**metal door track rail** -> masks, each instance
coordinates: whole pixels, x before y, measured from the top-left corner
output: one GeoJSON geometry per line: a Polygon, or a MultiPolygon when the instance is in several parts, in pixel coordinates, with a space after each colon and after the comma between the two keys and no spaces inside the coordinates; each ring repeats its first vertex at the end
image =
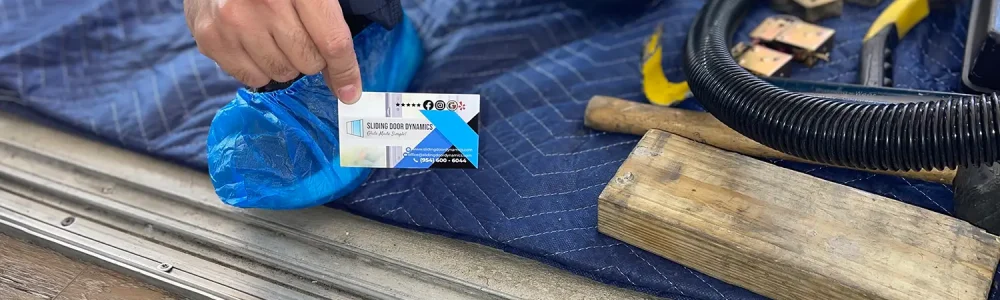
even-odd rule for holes
{"type": "MultiPolygon", "coordinates": [[[[177,295],[193,299],[318,299],[317,294],[291,289],[286,284],[273,282],[270,278],[253,277],[240,270],[229,268],[202,257],[198,257],[183,250],[145,241],[112,226],[122,226],[127,230],[130,224],[113,220],[114,225],[97,223],[91,216],[76,214],[82,210],[62,210],[7,191],[0,191],[0,225],[5,233],[21,238],[28,239],[80,259],[136,277],[165,289],[177,295]]],[[[159,241],[170,241],[171,237],[165,236],[160,232],[149,232],[148,236],[156,236],[159,241]]],[[[331,291],[324,295],[332,298],[340,296],[331,291]]],[[[300,280],[295,277],[286,280],[300,280]]]]}
{"type": "Polygon", "coordinates": [[[49,129],[0,113],[0,231],[39,242],[58,250],[140,278],[185,297],[200,299],[493,299],[645,298],[649,296],[605,286],[543,265],[488,248],[393,227],[325,207],[298,211],[264,211],[236,209],[219,203],[205,174],[49,129]]]}
{"type": "MultiPolygon", "coordinates": [[[[332,247],[323,249],[296,239],[290,239],[276,232],[262,228],[184,203],[183,199],[171,199],[154,191],[146,190],[112,177],[32,153],[8,144],[0,144],[0,156],[12,156],[0,165],[0,179],[5,189],[37,201],[54,200],[42,203],[71,212],[65,217],[74,217],[80,213],[56,202],[62,200],[84,208],[95,208],[113,217],[130,220],[170,234],[208,244],[222,251],[242,256],[270,267],[284,269],[311,279],[317,283],[360,296],[381,299],[439,297],[446,299],[477,298],[499,298],[496,294],[481,290],[450,287],[426,282],[399,271],[407,269],[404,264],[386,263],[383,259],[332,247]],[[357,273],[363,273],[379,280],[359,278],[357,273]],[[41,191],[40,195],[31,195],[32,191],[41,191]]],[[[11,210],[27,207],[24,203],[10,201],[5,208],[11,210]]],[[[79,218],[97,223],[110,223],[95,215],[79,218]]],[[[299,296],[282,299],[303,299],[299,296]]],[[[184,266],[173,264],[178,270],[184,266]]],[[[147,267],[154,268],[159,264],[152,264],[147,267]]]]}

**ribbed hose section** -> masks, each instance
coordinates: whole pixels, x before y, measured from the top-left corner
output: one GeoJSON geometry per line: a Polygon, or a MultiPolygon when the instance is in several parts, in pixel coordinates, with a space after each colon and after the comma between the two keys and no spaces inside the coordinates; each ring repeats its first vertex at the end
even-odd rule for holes
{"type": "Polygon", "coordinates": [[[739,66],[730,53],[729,40],[742,20],[742,13],[749,9],[753,0],[710,0],[692,25],[685,49],[685,70],[692,92],[706,110],[731,128],[756,141],[782,152],[823,163],[855,168],[904,171],[942,169],[973,166],[1000,161],[1000,100],[996,94],[907,103],[865,103],[804,95],[783,90],[764,81],[739,66]]]}

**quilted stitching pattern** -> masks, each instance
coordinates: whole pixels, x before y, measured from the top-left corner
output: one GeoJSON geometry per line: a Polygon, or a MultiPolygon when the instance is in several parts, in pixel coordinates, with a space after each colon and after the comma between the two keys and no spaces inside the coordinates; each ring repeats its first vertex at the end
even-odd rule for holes
{"type": "MultiPolygon", "coordinates": [[[[682,39],[702,0],[625,1],[595,0],[596,10],[569,0],[403,0],[407,12],[416,23],[429,53],[412,91],[476,93],[483,95],[482,166],[479,170],[379,170],[360,189],[334,206],[386,222],[481,243],[551,264],[603,282],[678,299],[753,299],[761,297],[597,233],[596,228],[596,197],[636,142],[637,137],[591,131],[581,122],[586,100],[599,93],[643,102],[639,80],[639,58],[643,42],[657,24],[664,24],[665,71],[672,80],[684,79],[680,67],[682,39]],[[643,12],[615,8],[649,5],[643,12]]],[[[209,60],[198,54],[185,26],[179,0],[78,0],[67,6],[62,0],[0,0],[0,101],[0,108],[52,119],[108,141],[200,168],[204,167],[204,138],[213,112],[230,100],[237,85],[209,60]]],[[[957,90],[969,7],[965,5],[953,11],[935,11],[928,20],[914,28],[897,49],[896,83],[900,87],[940,90],[957,90]]],[[[778,161],[773,163],[944,213],[952,213],[952,192],[947,186],[846,170],[778,161]]],[[[796,68],[792,75],[800,79],[854,82],[861,38],[878,11],[847,5],[842,18],[822,22],[838,30],[832,60],[810,69],[796,68]]],[[[750,13],[740,36],[772,12],[762,5],[750,13]]],[[[687,101],[683,107],[698,109],[696,101],[687,101]]]]}
{"type": "MultiPolygon", "coordinates": [[[[638,138],[588,130],[581,122],[586,101],[597,93],[642,101],[638,71],[641,45],[657,24],[665,26],[665,70],[671,79],[681,79],[682,39],[701,1],[663,1],[644,13],[622,16],[576,11],[559,1],[495,1],[479,4],[472,1],[426,0],[408,2],[407,10],[418,22],[430,50],[429,64],[415,82],[415,90],[430,92],[481,93],[484,100],[482,168],[475,171],[377,171],[372,180],[340,207],[410,227],[429,230],[493,245],[514,253],[530,256],[602,281],[677,298],[710,299],[743,299],[760,297],[597,233],[596,229],[596,198],[638,138]],[[502,24],[486,21],[507,18],[502,24]]],[[[954,12],[937,13],[912,31],[899,48],[898,87],[939,90],[957,90],[967,11],[964,7],[954,12]]],[[[951,193],[947,186],[846,170],[772,160],[776,164],[945,213],[952,212],[951,193]]],[[[832,60],[810,69],[801,66],[792,72],[798,79],[855,82],[861,38],[878,12],[848,5],[842,18],[821,23],[838,29],[832,60]]],[[[738,36],[745,37],[752,26],[774,12],[762,6],[749,15],[738,36]]],[[[699,109],[692,100],[684,106],[699,109]]]]}

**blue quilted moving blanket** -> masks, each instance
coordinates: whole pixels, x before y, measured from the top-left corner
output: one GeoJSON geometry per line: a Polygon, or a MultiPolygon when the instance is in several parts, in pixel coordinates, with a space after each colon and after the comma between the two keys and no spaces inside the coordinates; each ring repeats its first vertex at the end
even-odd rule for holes
{"type": "MultiPolygon", "coordinates": [[[[664,26],[665,71],[672,80],[684,79],[680,68],[682,39],[702,1],[688,0],[638,1],[593,1],[582,4],[572,0],[403,0],[406,12],[416,25],[428,55],[410,90],[415,92],[478,93],[483,97],[480,170],[377,170],[359,190],[331,205],[380,221],[485,244],[563,268],[606,283],[678,299],[753,299],[761,297],[598,233],[595,227],[597,196],[637,141],[637,137],[593,131],[581,123],[586,100],[597,94],[642,101],[639,67],[643,43],[659,23],[664,26]]],[[[216,110],[232,99],[239,84],[225,75],[214,63],[198,53],[185,25],[180,0],[0,0],[0,108],[55,122],[87,135],[203,170],[207,129],[216,110]]],[[[964,3],[954,10],[937,11],[911,31],[897,48],[896,87],[937,90],[957,90],[969,7],[964,3]]],[[[944,185],[833,168],[777,161],[773,163],[946,214],[953,213],[952,190],[944,185]]],[[[843,17],[820,22],[837,30],[831,61],[793,70],[792,76],[802,79],[854,83],[863,34],[887,1],[878,9],[845,5],[843,17]]],[[[752,26],[773,12],[763,2],[749,15],[738,35],[744,38],[752,26]]],[[[688,100],[683,107],[699,109],[695,100],[688,100]]]]}

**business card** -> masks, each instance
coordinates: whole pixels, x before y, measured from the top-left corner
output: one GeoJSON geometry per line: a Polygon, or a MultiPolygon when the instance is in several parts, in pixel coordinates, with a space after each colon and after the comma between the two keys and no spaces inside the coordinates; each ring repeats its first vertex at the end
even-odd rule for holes
{"type": "Polygon", "coordinates": [[[480,96],[471,94],[390,93],[376,92],[364,92],[358,102],[348,105],[341,102],[338,107],[340,154],[341,167],[430,169],[478,169],[480,96]]]}

